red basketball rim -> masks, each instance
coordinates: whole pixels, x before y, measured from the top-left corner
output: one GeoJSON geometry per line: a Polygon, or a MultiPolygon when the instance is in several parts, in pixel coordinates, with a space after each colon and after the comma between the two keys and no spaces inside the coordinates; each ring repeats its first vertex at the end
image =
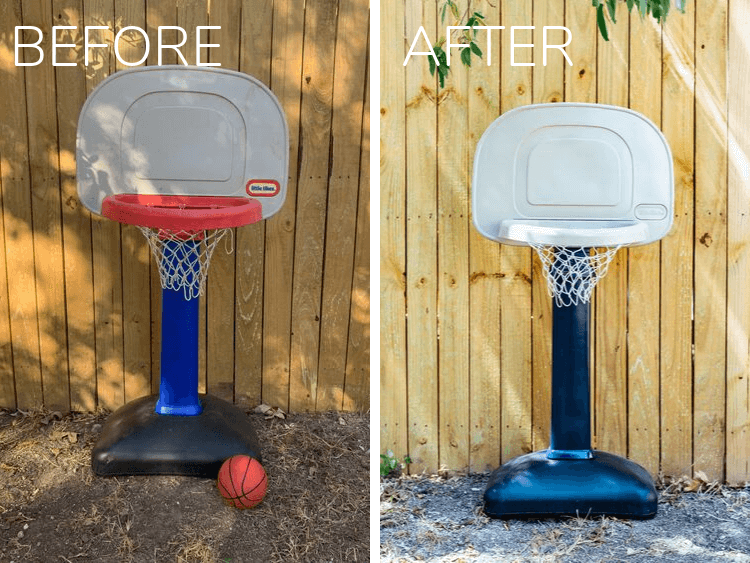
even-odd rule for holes
{"type": "Polygon", "coordinates": [[[117,194],[108,196],[102,202],[102,215],[110,219],[123,223],[175,232],[184,231],[196,231],[236,227],[251,224],[262,220],[262,205],[256,200],[242,197],[167,195],[117,194]]]}

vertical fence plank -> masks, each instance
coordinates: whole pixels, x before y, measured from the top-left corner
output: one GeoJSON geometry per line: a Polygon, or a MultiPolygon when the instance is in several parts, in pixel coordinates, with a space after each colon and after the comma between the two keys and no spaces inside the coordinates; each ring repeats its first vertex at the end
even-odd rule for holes
{"type": "MultiPolygon", "coordinates": [[[[517,455],[531,450],[531,416],[535,403],[532,396],[531,252],[529,248],[504,245],[500,250],[500,333],[501,369],[501,461],[505,461],[517,455]]],[[[532,67],[509,65],[510,54],[503,49],[501,73],[501,113],[532,102],[532,67]]],[[[501,7],[502,24],[508,42],[510,26],[528,26],[532,23],[533,0],[503,0],[501,7]]],[[[515,63],[533,63],[533,51],[528,48],[517,48],[514,57],[515,63]]],[[[533,38],[532,30],[519,30],[515,36],[515,43],[531,43],[533,38]]],[[[540,416],[549,417],[549,412],[540,416]]]]}
{"type": "MultiPolygon", "coordinates": [[[[223,240],[212,259],[208,275],[206,296],[207,306],[207,349],[206,354],[207,376],[207,391],[217,397],[232,402],[235,396],[234,374],[236,341],[235,336],[235,282],[236,252],[227,253],[223,240]]],[[[222,68],[238,71],[240,59],[239,49],[240,23],[236,7],[229,3],[212,2],[208,17],[209,25],[221,28],[210,30],[209,43],[222,45],[222,48],[206,48],[201,56],[202,60],[208,59],[214,63],[219,62],[222,68]]],[[[236,240],[235,232],[231,232],[227,236],[236,240]]]]}
{"type": "MultiPolygon", "coordinates": [[[[417,59],[409,62],[405,69],[405,109],[406,133],[405,140],[406,146],[405,159],[409,164],[406,170],[406,268],[392,273],[394,277],[406,271],[406,325],[408,342],[423,343],[408,350],[406,374],[409,415],[409,451],[414,471],[437,470],[439,462],[438,389],[437,295],[438,287],[437,227],[438,223],[437,196],[437,140],[436,78],[430,75],[427,60],[417,59]]],[[[406,36],[410,39],[422,24],[433,42],[437,36],[436,17],[436,2],[432,0],[409,0],[405,7],[406,36]]],[[[381,65],[389,64],[400,70],[397,65],[402,64],[404,52],[400,58],[384,59],[381,65]]]]}
{"type": "MultiPolygon", "coordinates": [[[[9,310],[8,283],[7,271],[4,259],[0,263],[0,404],[11,409],[16,407],[16,386],[13,365],[12,344],[11,340],[9,310]]],[[[2,205],[3,181],[4,177],[3,170],[7,164],[0,153],[0,205],[2,205]]],[[[5,236],[0,236],[0,256],[6,256],[5,236]]],[[[1,206],[0,208],[0,233],[4,233],[4,217],[1,206]]]]}
{"type": "MultiPolygon", "coordinates": [[[[55,72],[60,181],[62,198],[62,223],[66,316],[67,324],[68,364],[67,369],[70,388],[70,409],[77,411],[92,410],[96,404],[96,367],[95,346],[91,225],[90,213],[78,200],[76,180],[76,134],[78,114],[86,98],[86,69],[77,59],[80,53],[77,49],[60,49],[57,61],[65,63],[78,62],[75,67],[61,66],[55,72]]],[[[81,0],[53,0],[54,25],[74,26],[77,30],[67,30],[58,36],[59,43],[79,42],[82,38],[83,16],[81,0]]]]}
{"type": "Polygon", "coordinates": [[[366,411],[369,407],[370,367],[370,299],[369,295],[370,281],[369,265],[370,261],[370,177],[369,170],[370,148],[369,108],[370,92],[370,67],[368,63],[365,82],[365,97],[362,112],[362,129],[358,202],[356,228],[356,240],[351,298],[345,378],[343,394],[343,411],[366,411]]]}
{"type": "MultiPolygon", "coordinates": [[[[482,471],[496,467],[500,459],[500,400],[501,396],[500,379],[500,248],[498,244],[483,237],[470,224],[469,232],[469,359],[469,466],[472,471],[482,471]]],[[[469,167],[476,146],[486,128],[499,114],[499,90],[502,31],[493,31],[491,36],[492,52],[487,52],[485,35],[477,35],[477,41],[483,52],[483,60],[474,62],[470,74],[470,86],[468,94],[469,167]]],[[[488,10],[483,8],[486,26],[500,25],[500,10],[498,6],[488,10]]]]}
{"type": "MultiPolygon", "coordinates": [[[[25,71],[29,140],[31,203],[36,290],[36,301],[39,325],[39,349],[44,403],[55,410],[68,411],[70,406],[66,333],[64,279],[58,156],[55,70],[51,63],[28,67],[25,71]]],[[[45,36],[49,36],[53,24],[51,0],[27,3],[24,9],[22,23],[40,28],[45,36]]],[[[42,42],[46,62],[51,60],[51,40],[42,42]]]]}
{"type": "Polygon", "coordinates": [[[357,224],[357,203],[362,135],[362,112],[367,61],[367,33],[364,33],[368,19],[367,3],[362,0],[341,0],[336,42],[334,75],[331,156],[323,276],[320,342],[316,410],[337,410],[342,408],[350,311],[354,253],[357,224]]]}
{"type": "Polygon", "coordinates": [[[675,14],[664,24],[663,47],[663,104],[662,129],[670,144],[674,161],[675,185],[675,219],[671,234],[662,240],[661,317],[661,366],[662,468],[667,475],[680,475],[691,472],[692,454],[692,348],[693,269],[694,115],[693,109],[694,77],[694,5],[688,5],[687,14],[675,14]]]}
{"type": "MultiPolygon", "coordinates": [[[[122,310],[124,388],[124,398],[126,402],[150,393],[151,381],[151,294],[150,265],[152,260],[150,250],[143,237],[136,227],[124,224],[121,228],[123,301],[122,310]]],[[[134,25],[146,30],[146,13],[144,0],[117,0],[115,6],[116,32],[124,27],[134,25]]],[[[130,30],[121,37],[119,51],[123,61],[132,62],[140,60],[145,53],[145,41],[142,35],[134,30],[130,30]]],[[[122,70],[128,67],[117,62],[117,70],[122,70]]],[[[150,43],[149,55],[158,43],[150,43]]]]}
{"type": "MultiPolygon", "coordinates": [[[[566,24],[575,38],[567,49],[574,66],[566,66],[565,97],[566,102],[595,103],[597,99],[598,73],[597,62],[599,35],[596,23],[596,13],[589,4],[571,0],[566,0],[566,24]]],[[[595,368],[596,326],[592,325],[590,335],[590,351],[589,362],[592,373],[590,377],[590,398],[592,406],[591,413],[591,428],[595,429],[595,406],[596,401],[594,372],[595,368]]],[[[549,406],[546,412],[544,441],[548,438],[549,430],[549,406]]],[[[590,303],[590,311],[596,312],[596,293],[595,291],[590,303]]],[[[596,436],[592,435],[592,444],[596,448],[596,436]]],[[[536,344],[539,332],[534,332],[534,340],[536,344]]],[[[551,329],[547,328],[545,334],[551,335],[551,329]]],[[[539,448],[535,436],[535,449],[539,448]]],[[[549,351],[545,358],[550,356],[549,351]]],[[[534,427],[536,432],[537,423],[534,427]]],[[[547,445],[546,440],[543,445],[547,445]]]]}
{"type": "MultiPolygon", "coordinates": [[[[254,406],[261,402],[262,386],[263,295],[265,222],[254,224],[236,229],[236,271],[235,338],[236,342],[234,374],[236,402],[248,406],[254,406]]],[[[271,77],[271,62],[273,2],[269,0],[243,0],[242,7],[240,49],[240,70],[270,85],[271,77]]]]}
{"type": "Polygon", "coordinates": [[[750,199],[750,76],[747,71],[750,66],[750,59],[746,39],[750,33],[750,6],[733,1],[729,6],[729,40],[728,59],[730,63],[728,79],[728,91],[731,95],[728,101],[729,145],[728,196],[727,349],[726,398],[726,482],[741,483],[750,479],[750,297],[747,281],[750,277],[750,199]]]}
{"type": "MultiPolygon", "coordinates": [[[[121,245],[119,223],[100,217],[94,217],[92,223],[93,270],[94,285],[97,392],[97,404],[109,409],[114,409],[124,404],[122,305],[121,245]]],[[[105,78],[111,74],[113,67],[114,15],[114,2],[110,0],[84,0],[84,23],[90,26],[108,25],[108,30],[91,30],[90,42],[107,44],[107,48],[91,48],[86,75],[87,79],[86,85],[88,95],[105,78]]]]}
{"type": "MultiPolygon", "coordinates": [[[[627,324],[627,249],[622,249],[615,254],[606,276],[598,283],[594,314],[595,347],[594,380],[596,398],[594,411],[595,421],[594,432],[597,448],[620,455],[627,454],[627,353],[626,346],[627,324]]],[[[618,24],[610,26],[608,43],[600,40],[597,67],[597,98],[599,103],[621,106],[627,106],[628,98],[629,28],[629,19],[623,15],[625,6],[621,6],[618,24]]]]}
{"type": "Polygon", "coordinates": [[[297,199],[297,187],[299,179],[299,147],[302,56],[304,18],[304,0],[297,0],[283,3],[274,2],[271,84],[285,111],[289,128],[290,142],[289,176],[286,200],[281,210],[266,223],[265,268],[264,288],[263,379],[262,396],[265,403],[287,409],[289,405],[291,344],[292,284],[294,264],[297,199]]]}
{"type": "MultiPolygon", "coordinates": [[[[540,260],[532,253],[531,262],[532,322],[531,329],[532,351],[532,376],[531,389],[532,395],[531,418],[531,442],[523,451],[542,449],[548,447],[549,435],[549,423],[551,412],[552,301],[549,295],[540,260]]],[[[534,103],[550,103],[562,101],[564,95],[564,80],[567,65],[560,51],[552,51],[546,68],[538,55],[540,52],[537,46],[532,77],[533,83],[532,99],[534,103]]],[[[534,44],[538,46],[544,43],[543,30],[544,26],[560,25],[564,20],[564,1],[539,1],[534,2],[534,44]]],[[[566,38],[562,31],[549,32],[548,39],[551,43],[563,44],[566,38]]]]}
{"type": "MultiPolygon", "coordinates": [[[[407,453],[417,458],[416,443],[410,443],[411,428],[407,426],[407,345],[405,300],[406,294],[406,176],[406,129],[407,125],[406,86],[410,65],[404,70],[401,66],[407,49],[403,22],[409,19],[404,0],[382,0],[380,10],[380,46],[380,69],[373,70],[380,73],[380,129],[381,133],[380,154],[380,312],[380,367],[381,453],[392,450],[398,457],[407,453]]],[[[424,344],[432,347],[432,341],[424,344]]]]}
{"type": "Polygon", "coordinates": [[[33,264],[29,264],[30,231],[19,223],[17,212],[24,209],[24,204],[17,199],[28,192],[28,157],[26,140],[24,67],[15,67],[11,46],[15,42],[14,30],[16,25],[21,25],[21,2],[6,2],[0,6],[0,39],[6,50],[0,57],[6,70],[3,76],[4,94],[0,99],[0,188],[3,201],[2,216],[2,240],[0,249],[3,257],[0,286],[0,332],[3,369],[0,378],[0,400],[3,406],[11,407],[22,406],[16,402],[18,386],[27,386],[28,381],[32,381],[30,397],[25,388],[21,390],[22,405],[28,407],[28,402],[41,399],[41,390],[34,392],[36,379],[41,380],[40,369],[29,364],[29,354],[22,355],[20,335],[12,332],[13,327],[23,329],[31,335],[33,324],[23,321],[23,313],[32,313],[26,301],[19,310],[19,303],[14,300],[18,292],[16,287],[25,281],[28,285],[32,282],[24,268],[33,268],[33,264]]]}
{"type": "Polygon", "coordinates": [[[297,222],[293,290],[290,390],[290,409],[298,411],[314,410],[318,381],[318,358],[319,354],[322,276],[331,133],[331,112],[333,89],[333,59],[329,54],[334,52],[339,2],[307,4],[305,16],[302,98],[300,121],[300,141],[301,147],[300,182],[297,197],[297,222]]]}
{"type": "Polygon", "coordinates": [[[716,373],[726,373],[726,346],[727,216],[727,123],[726,57],[727,47],[727,0],[707,2],[699,0],[695,3],[696,23],[695,147],[695,284],[695,329],[693,413],[694,466],[705,472],[710,480],[722,480],[724,476],[725,434],[725,380],[716,373]]]}
{"type": "MultiPolygon", "coordinates": [[[[661,243],[655,243],[628,249],[628,335],[627,339],[628,355],[628,456],[643,466],[653,475],[658,475],[660,463],[660,320],[660,291],[656,290],[660,277],[661,243]]],[[[661,26],[634,13],[631,17],[630,76],[630,108],[647,116],[658,126],[661,122],[662,101],[661,26]]]]}
{"type": "MultiPolygon", "coordinates": [[[[459,49],[453,49],[451,69],[444,88],[439,90],[437,101],[438,113],[438,231],[438,291],[439,433],[439,460],[441,465],[462,469],[468,465],[469,409],[469,323],[468,220],[469,216],[468,195],[470,183],[469,166],[470,139],[468,129],[468,73],[466,67],[458,62],[459,49]]],[[[468,10],[468,2],[458,0],[459,14],[468,10]]]]}
{"type": "MultiPolygon", "coordinates": [[[[4,229],[11,333],[12,337],[13,367],[15,374],[17,408],[30,408],[42,404],[42,383],[39,356],[40,348],[34,274],[34,237],[32,226],[31,180],[29,166],[29,134],[27,126],[27,107],[25,81],[26,67],[15,67],[3,73],[3,94],[0,98],[0,122],[3,128],[0,137],[0,154],[2,161],[4,229]]],[[[15,26],[23,25],[21,1],[3,4],[0,8],[0,31],[9,43],[13,43],[15,26]]],[[[25,51],[23,55],[25,61],[36,60],[25,58],[36,56],[36,51],[25,51]]]]}
{"type": "MultiPolygon", "coordinates": [[[[179,25],[186,29],[190,28],[194,29],[194,25],[205,25],[205,5],[203,11],[203,19],[193,25],[191,18],[185,18],[185,14],[191,14],[196,0],[184,0],[179,11],[183,20],[178,20],[177,7],[166,2],[146,2],[146,28],[151,46],[158,44],[158,27],[179,25]]],[[[160,378],[161,330],[161,288],[158,267],[155,260],[150,258],[150,292],[151,314],[150,318],[151,354],[151,393],[159,393],[160,378]]],[[[199,388],[201,392],[205,392],[205,298],[201,304],[199,323],[199,388]]],[[[162,64],[177,64],[177,55],[173,50],[164,50],[162,64]]],[[[178,43],[176,33],[168,31],[163,31],[163,38],[170,43],[178,43]]],[[[149,65],[156,65],[158,61],[158,54],[155,49],[151,49],[147,61],[149,65]]],[[[189,52],[185,46],[182,53],[194,53],[194,44],[193,50],[189,52]]],[[[188,62],[194,62],[192,58],[188,58],[188,62]]]]}

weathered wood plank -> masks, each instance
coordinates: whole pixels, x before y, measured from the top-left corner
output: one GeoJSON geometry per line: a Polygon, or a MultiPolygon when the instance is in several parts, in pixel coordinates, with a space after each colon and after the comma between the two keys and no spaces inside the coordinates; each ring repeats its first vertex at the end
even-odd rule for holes
{"type": "Polygon", "coordinates": [[[305,13],[302,100],[300,119],[300,167],[297,200],[297,213],[293,292],[290,386],[290,411],[314,411],[318,382],[318,361],[320,341],[320,327],[323,256],[325,237],[325,223],[328,187],[328,167],[330,152],[334,62],[330,54],[335,48],[338,2],[308,4],[305,13]]]}
{"type": "Polygon", "coordinates": [[[750,212],[750,176],[748,172],[750,157],[750,76],[747,71],[750,61],[745,39],[750,33],[750,7],[745,4],[732,2],[729,6],[729,27],[728,122],[729,130],[728,213],[727,332],[726,415],[726,481],[730,483],[742,483],[750,479],[750,375],[750,294],[747,290],[747,281],[750,276],[750,212]]]}
{"type": "Polygon", "coordinates": [[[662,92],[663,96],[662,129],[670,145],[674,160],[675,188],[674,225],[670,234],[662,242],[661,311],[661,414],[662,470],[668,475],[690,474],[692,461],[692,350],[694,187],[694,15],[694,6],[689,5],[686,14],[676,14],[665,23],[663,34],[663,63],[662,92]]]}
{"type": "MultiPolygon", "coordinates": [[[[511,458],[531,450],[532,442],[532,411],[536,402],[532,397],[532,293],[531,288],[532,252],[529,248],[504,245],[500,251],[500,339],[501,361],[501,461],[505,462],[511,458]]],[[[500,108],[503,113],[509,110],[532,102],[533,67],[509,65],[510,56],[506,53],[500,72],[501,98],[500,108]]],[[[533,10],[533,0],[504,0],[501,4],[502,25],[508,30],[513,26],[527,26],[532,22],[533,10]]],[[[533,63],[533,51],[529,48],[518,48],[515,54],[515,62],[533,63]]],[[[531,43],[534,35],[530,29],[516,32],[515,39],[516,43],[531,43]]],[[[538,421],[550,418],[548,410],[534,420],[535,428],[538,421]]]]}
{"type": "Polygon", "coordinates": [[[727,71],[726,67],[728,2],[724,0],[708,2],[699,0],[695,4],[696,24],[695,147],[695,228],[694,289],[695,295],[693,425],[693,465],[707,475],[710,480],[723,480],[725,449],[725,404],[726,380],[718,374],[726,373],[727,253],[727,71]]]}
{"type": "MultiPolygon", "coordinates": [[[[628,356],[628,456],[643,466],[654,476],[658,475],[660,464],[660,378],[660,292],[654,289],[660,278],[660,265],[661,247],[660,242],[628,249],[628,334],[627,338],[628,356]]],[[[661,122],[662,94],[661,27],[633,13],[631,17],[630,74],[630,108],[647,116],[658,126],[661,122]]]]}
{"type": "MultiPolygon", "coordinates": [[[[374,70],[380,73],[380,260],[380,387],[380,445],[382,453],[390,450],[399,456],[409,453],[415,458],[422,457],[417,451],[417,441],[410,442],[412,430],[407,424],[408,401],[407,388],[406,277],[406,113],[406,78],[401,66],[407,49],[402,22],[407,13],[404,0],[385,0],[381,3],[380,26],[380,68],[374,70]]],[[[418,416],[416,412],[409,412],[409,416],[418,416]]]]}
{"type": "MultiPolygon", "coordinates": [[[[236,232],[236,272],[235,337],[236,341],[234,375],[235,385],[235,402],[252,407],[261,402],[262,389],[263,297],[265,222],[260,223],[238,228],[236,232]]],[[[273,4],[271,0],[255,1],[244,0],[242,4],[240,51],[240,70],[270,85],[271,71],[272,28],[269,24],[272,20],[273,4]]]]}
{"type": "MultiPolygon", "coordinates": [[[[627,455],[627,349],[626,345],[627,329],[627,277],[628,249],[620,249],[611,262],[606,276],[600,281],[596,290],[596,302],[593,316],[595,336],[595,359],[592,373],[596,396],[594,408],[595,424],[593,428],[597,447],[603,450],[620,455],[627,455]]],[[[597,79],[598,103],[627,107],[628,100],[629,21],[622,10],[617,25],[611,26],[608,43],[600,40],[598,46],[597,79]]]]}
{"type": "MultiPolygon", "coordinates": [[[[3,85],[4,95],[0,97],[0,123],[2,127],[0,138],[0,156],[2,160],[2,188],[6,257],[6,265],[8,276],[8,300],[15,381],[16,400],[18,408],[29,408],[43,404],[38,317],[35,286],[34,257],[34,237],[32,226],[31,180],[29,166],[29,136],[27,120],[27,96],[25,80],[25,67],[11,67],[3,74],[3,85]]],[[[23,25],[21,1],[0,5],[0,34],[9,39],[14,37],[15,26],[23,25]]],[[[24,58],[34,56],[36,52],[24,53],[24,58]]]]}
{"type": "MultiPolygon", "coordinates": [[[[438,322],[439,402],[439,461],[441,465],[461,469],[469,465],[469,278],[468,236],[470,169],[470,138],[468,128],[468,73],[466,67],[454,58],[450,73],[445,82],[445,88],[438,91],[437,180],[438,272],[438,291],[437,314],[438,322]]],[[[468,8],[468,2],[458,1],[459,12],[464,13],[468,8]]],[[[456,57],[460,56],[457,48],[452,54],[456,57]]]]}
{"type": "Polygon", "coordinates": [[[294,261],[299,159],[302,56],[304,21],[304,0],[296,0],[283,3],[275,2],[273,18],[274,25],[271,70],[271,86],[286,114],[290,138],[289,175],[286,200],[279,213],[266,222],[263,339],[263,378],[262,395],[264,403],[289,409],[290,379],[292,298],[294,261]]]}
{"type": "Polygon", "coordinates": [[[362,136],[362,115],[367,59],[367,33],[363,33],[368,21],[367,1],[361,0],[341,0],[336,42],[334,75],[331,156],[324,259],[319,362],[316,411],[338,410],[342,409],[345,374],[357,221],[357,204],[362,136]]]}
{"type": "MultiPolygon", "coordinates": [[[[405,69],[405,138],[399,139],[405,146],[406,172],[406,229],[400,244],[406,243],[404,269],[389,272],[395,265],[381,265],[381,275],[393,275],[393,281],[401,281],[397,276],[405,275],[406,318],[407,342],[421,342],[420,346],[411,349],[406,356],[407,364],[405,374],[408,394],[409,454],[413,462],[412,471],[435,471],[439,468],[438,369],[437,297],[438,285],[437,227],[438,223],[437,194],[437,79],[429,74],[427,60],[416,60],[400,68],[407,49],[386,59],[390,52],[384,53],[381,65],[393,65],[393,70],[382,76],[381,91],[398,80],[405,69]]],[[[435,2],[411,0],[405,4],[406,37],[411,36],[423,23],[429,38],[437,35],[435,2]]],[[[390,211],[400,217],[403,209],[390,211]]],[[[394,293],[394,298],[404,298],[394,293]]]]}
{"type": "MultiPolygon", "coordinates": [[[[469,315],[471,320],[469,346],[469,400],[471,405],[469,411],[469,466],[472,471],[482,471],[496,467],[500,459],[501,408],[500,367],[500,245],[485,239],[470,225],[469,230],[469,315]]],[[[495,40],[492,44],[492,53],[486,53],[486,44],[482,46],[483,59],[474,63],[469,74],[470,86],[468,93],[468,124],[470,157],[474,154],[476,144],[487,127],[499,114],[500,49],[501,41],[495,40]],[[488,66],[486,62],[489,57],[492,64],[488,66]]],[[[487,26],[500,25],[500,11],[497,5],[483,12],[487,26]]]]}
{"type": "Polygon", "coordinates": [[[368,63],[365,86],[365,95],[362,122],[362,144],[360,162],[356,241],[352,287],[346,365],[346,377],[343,392],[343,411],[364,411],[369,408],[370,386],[370,321],[371,317],[370,298],[370,130],[370,67],[368,63]]]}
{"type": "MultiPolygon", "coordinates": [[[[233,250],[230,254],[226,250],[225,241],[222,241],[213,256],[209,269],[206,294],[207,308],[207,348],[206,355],[207,377],[207,391],[213,395],[231,402],[235,399],[236,321],[235,316],[236,286],[235,282],[236,262],[236,236],[234,231],[226,235],[233,250]]],[[[221,48],[204,48],[202,59],[220,63],[222,68],[238,70],[240,61],[239,45],[240,31],[240,20],[237,16],[236,7],[229,3],[211,3],[208,21],[210,26],[217,26],[221,28],[210,30],[208,43],[221,45],[221,48]]]]}
{"type": "MultiPolygon", "coordinates": [[[[66,411],[70,408],[66,331],[65,296],[59,163],[55,161],[59,153],[58,143],[55,70],[51,64],[40,64],[25,69],[29,141],[29,155],[34,262],[36,286],[36,301],[39,325],[39,347],[44,404],[55,410],[66,411]]],[[[50,35],[53,22],[51,0],[27,4],[23,9],[23,23],[40,28],[46,37],[50,35]]],[[[46,62],[51,60],[51,40],[42,42],[46,62]]]]}

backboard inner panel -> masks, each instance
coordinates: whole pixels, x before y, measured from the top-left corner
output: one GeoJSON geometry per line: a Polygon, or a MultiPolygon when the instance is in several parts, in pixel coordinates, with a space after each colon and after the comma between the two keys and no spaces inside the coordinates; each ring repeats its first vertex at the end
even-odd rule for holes
{"type": "MultiPolygon", "coordinates": [[[[222,113],[206,107],[161,107],[151,107],[141,114],[135,122],[134,136],[132,140],[133,152],[142,157],[143,166],[136,168],[135,173],[139,179],[152,180],[170,180],[227,181],[231,177],[233,149],[235,136],[232,125],[222,113]]],[[[122,145],[128,144],[131,139],[122,139],[122,145]]]]}
{"type": "Polygon", "coordinates": [[[515,198],[519,214],[530,217],[559,217],[561,213],[570,218],[588,218],[592,216],[607,218],[620,216],[628,210],[632,203],[632,156],[622,138],[610,130],[602,127],[579,127],[558,126],[539,128],[520,142],[515,161],[517,178],[514,184],[517,191],[515,198]]]}

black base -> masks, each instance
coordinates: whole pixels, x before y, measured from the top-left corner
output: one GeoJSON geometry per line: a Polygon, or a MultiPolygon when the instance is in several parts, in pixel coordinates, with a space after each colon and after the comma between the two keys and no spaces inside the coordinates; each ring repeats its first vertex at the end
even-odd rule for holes
{"type": "Polygon", "coordinates": [[[484,495],[484,512],[493,517],[547,517],[563,515],[593,516],[602,515],[644,519],[655,517],[657,510],[657,496],[652,479],[646,470],[637,464],[624,458],[610,453],[594,451],[594,458],[579,460],[551,460],[547,458],[547,451],[540,451],[515,458],[492,473],[484,495]]]}
{"type": "Polygon", "coordinates": [[[95,473],[102,476],[129,475],[183,475],[215,478],[224,460],[236,454],[245,454],[261,461],[260,449],[256,435],[248,418],[242,410],[230,403],[209,395],[199,395],[203,410],[201,414],[193,416],[161,415],[154,412],[158,396],[154,395],[132,401],[116,411],[107,419],[100,437],[92,453],[92,466],[95,473]]]}

